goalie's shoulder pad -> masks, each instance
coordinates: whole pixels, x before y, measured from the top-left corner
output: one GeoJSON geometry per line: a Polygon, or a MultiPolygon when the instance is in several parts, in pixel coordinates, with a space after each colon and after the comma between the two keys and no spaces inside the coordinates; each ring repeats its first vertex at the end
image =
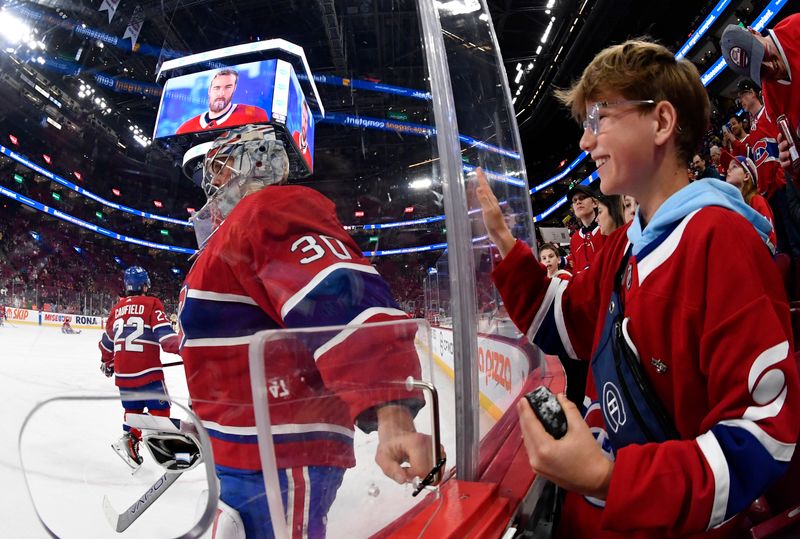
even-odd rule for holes
{"type": "Polygon", "coordinates": [[[217,513],[213,525],[212,539],[246,539],[244,525],[238,511],[219,500],[217,513]]]}

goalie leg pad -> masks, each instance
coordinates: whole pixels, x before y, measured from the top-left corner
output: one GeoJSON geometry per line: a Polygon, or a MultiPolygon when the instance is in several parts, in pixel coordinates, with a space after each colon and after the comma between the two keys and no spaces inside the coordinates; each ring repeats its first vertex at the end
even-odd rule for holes
{"type": "Polygon", "coordinates": [[[245,529],[241,517],[237,511],[219,499],[217,512],[212,527],[212,539],[245,539],[245,529]]]}

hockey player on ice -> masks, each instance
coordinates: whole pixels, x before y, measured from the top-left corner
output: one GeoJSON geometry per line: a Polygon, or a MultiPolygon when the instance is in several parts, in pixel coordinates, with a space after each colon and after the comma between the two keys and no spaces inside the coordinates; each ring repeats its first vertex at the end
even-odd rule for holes
{"type": "MultiPolygon", "coordinates": [[[[214,141],[204,158],[202,184],[209,202],[192,217],[201,250],[181,290],[179,314],[181,352],[194,411],[209,432],[221,489],[219,510],[214,526],[215,538],[241,538],[240,529],[248,539],[273,536],[261,469],[249,377],[247,337],[261,330],[407,320],[391,296],[388,285],[366,259],[336,217],[334,204],[315,190],[286,184],[290,164],[282,142],[276,139],[272,126],[258,125],[228,131],[214,141]]],[[[391,326],[376,340],[377,331],[358,331],[291,353],[271,342],[264,362],[270,384],[268,395],[281,492],[292,537],[325,537],[326,517],[347,468],[355,465],[353,446],[354,424],[367,432],[377,430],[379,442],[375,460],[385,474],[401,484],[431,471],[431,437],[415,432],[413,417],[424,403],[420,394],[380,383],[420,375],[420,365],[414,346],[414,333],[391,326]]]]}
{"type": "Polygon", "coordinates": [[[61,327],[61,329],[62,333],[67,334],[80,334],[82,330],[76,330],[72,327],[68,318],[67,317],[61,327]]]}
{"type": "MultiPolygon", "coordinates": [[[[178,336],[172,329],[161,301],[157,298],[146,295],[150,282],[147,272],[139,266],[133,266],[126,269],[123,276],[125,295],[110,311],[99,346],[101,353],[101,370],[108,378],[115,374],[115,384],[119,389],[126,419],[128,414],[143,414],[146,408],[150,415],[169,417],[170,403],[165,384],[160,358],[159,345],[165,352],[178,353],[178,336]],[[144,399],[136,395],[143,392],[150,394],[144,399]],[[155,399],[153,394],[161,395],[155,399]]],[[[141,432],[123,422],[124,435],[112,446],[128,465],[135,469],[143,462],[139,452],[141,432]]]]}

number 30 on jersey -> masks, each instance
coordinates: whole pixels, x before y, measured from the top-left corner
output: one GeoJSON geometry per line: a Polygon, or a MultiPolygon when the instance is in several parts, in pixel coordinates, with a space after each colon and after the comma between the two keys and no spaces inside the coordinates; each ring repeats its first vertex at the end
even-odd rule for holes
{"type": "Polygon", "coordinates": [[[300,260],[300,264],[308,264],[320,259],[326,254],[326,250],[341,260],[348,260],[352,258],[345,245],[339,239],[324,235],[315,236],[313,235],[304,235],[293,243],[291,248],[291,252],[299,252],[308,255],[300,260]]]}

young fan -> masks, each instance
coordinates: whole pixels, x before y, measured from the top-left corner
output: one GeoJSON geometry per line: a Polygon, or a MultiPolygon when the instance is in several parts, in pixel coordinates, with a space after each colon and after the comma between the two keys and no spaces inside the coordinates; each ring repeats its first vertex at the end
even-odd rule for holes
{"type": "Polygon", "coordinates": [[[690,182],[686,165],[709,122],[709,102],[696,68],[687,59],[677,60],[665,47],[645,41],[629,41],[600,52],[572,88],[557,94],[585,128],[579,145],[596,161],[603,193],[632,195],[639,203],[638,218],[609,236],[589,269],[568,282],[550,278],[523,242],[515,240],[503,222],[499,207],[483,173],[478,173],[478,194],[487,230],[504,258],[494,272],[494,280],[516,325],[545,351],[592,360],[582,411],[559,395],[568,423],[567,435],[555,441],[522,399],[518,406],[525,444],[533,470],[568,490],[556,534],[561,537],[602,539],[683,537],[730,538],[739,536],[743,511],[787,470],[800,431],[800,383],[793,352],[791,322],[782,281],[774,265],[760,262],[771,255],[765,244],[771,228],[767,220],[745,203],[735,187],[714,179],[690,182]]]}

